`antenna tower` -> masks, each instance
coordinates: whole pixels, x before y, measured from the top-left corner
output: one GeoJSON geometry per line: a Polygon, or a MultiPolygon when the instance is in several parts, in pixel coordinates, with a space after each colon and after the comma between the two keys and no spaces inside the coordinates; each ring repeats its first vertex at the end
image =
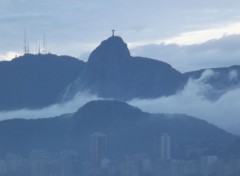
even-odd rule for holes
{"type": "Polygon", "coordinates": [[[26,31],[24,31],[24,48],[23,46],[24,53],[23,51],[24,55],[27,53],[27,41],[26,37],[27,39],[26,35],[26,31]]]}
{"type": "Polygon", "coordinates": [[[41,54],[41,45],[39,41],[38,50],[38,54],[41,54]]]}
{"type": "Polygon", "coordinates": [[[43,42],[43,54],[46,54],[46,44],[45,33],[44,31],[43,42]]]}

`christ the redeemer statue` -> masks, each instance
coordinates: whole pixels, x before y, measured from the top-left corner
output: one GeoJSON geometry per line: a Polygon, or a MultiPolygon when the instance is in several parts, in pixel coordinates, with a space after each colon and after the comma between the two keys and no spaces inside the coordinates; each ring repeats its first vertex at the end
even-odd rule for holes
{"type": "Polygon", "coordinates": [[[113,29],[112,31],[112,35],[114,38],[115,34],[115,31],[117,31],[113,29]]]}

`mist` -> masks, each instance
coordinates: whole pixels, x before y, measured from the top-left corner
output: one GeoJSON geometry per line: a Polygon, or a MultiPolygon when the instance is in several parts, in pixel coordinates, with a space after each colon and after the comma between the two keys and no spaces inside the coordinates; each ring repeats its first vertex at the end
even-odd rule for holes
{"type": "Polygon", "coordinates": [[[93,95],[87,92],[78,92],[71,100],[60,103],[54,104],[44,108],[40,109],[33,109],[35,110],[27,109],[23,109],[11,111],[4,111],[0,112],[0,120],[13,119],[19,118],[24,119],[29,119],[46,118],[59,116],[64,114],[73,113],[75,112],[85,104],[91,101],[99,99],[96,95],[93,95]]]}
{"type": "MultiPolygon", "coordinates": [[[[239,130],[240,120],[240,112],[239,108],[240,100],[240,87],[224,90],[220,92],[216,92],[210,85],[206,83],[206,80],[218,73],[215,73],[211,70],[207,70],[202,74],[201,78],[194,80],[195,79],[190,79],[182,91],[180,91],[176,94],[168,97],[164,97],[153,99],[136,99],[128,102],[130,104],[139,108],[146,112],[157,113],[177,113],[190,115],[207,121],[234,134],[240,134],[240,128],[239,130]],[[214,93],[217,98],[215,99],[208,98],[209,96],[213,96],[214,93]]],[[[233,79],[237,74],[234,72],[229,72],[229,79],[233,79]]]]}
{"type": "MultiPolygon", "coordinates": [[[[216,91],[211,85],[207,84],[207,80],[217,74],[211,70],[206,70],[199,79],[190,79],[184,88],[184,89],[178,92],[174,95],[166,97],[162,97],[154,99],[135,99],[128,102],[128,103],[141,109],[146,112],[157,113],[164,113],[171,114],[169,113],[185,114],[193,116],[207,121],[234,134],[240,134],[239,123],[240,125],[240,112],[239,108],[240,100],[240,87],[237,87],[219,91],[216,91]]],[[[60,103],[54,104],[50,106],[40,109],[25,109],[10,111],[4,111],[0,112],[0,120],[20,118],[25,119],[31,119],[55,117],[61,115],[75,112],[85,104],[91,101],[100,99],[97,95],[93,95],[87,92],[80,92],[75,95],[73,99],[60,103]]],[[[229,79],[235,79],[238,73],[234,71],[229,72],[229,79]]]]}

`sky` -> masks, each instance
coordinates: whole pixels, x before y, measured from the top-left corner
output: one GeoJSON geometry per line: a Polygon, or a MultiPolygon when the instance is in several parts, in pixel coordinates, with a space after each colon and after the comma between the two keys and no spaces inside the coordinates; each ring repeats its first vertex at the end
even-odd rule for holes
{"type": "MultiPolygon", "coordinates": [[[[133,54],[142,54],[150,57],[152,53],[145,52],[137,53],[136,47],[140,48],[149,47],[149,45],[176,44],[180,46],[201,44],[213,39],[216,40],[231,35],[240,34],[240,0],[210,0],[206,1],[190,0],[175,1],[171,0],[147,0],[120,0],[116,1],[110,0],[90,0],[92,1],[83,0],[0,0],[0,60],[9,60],[22,53],[23,53],[23,47],[24,31],[27,31],[27,38],[29,42],[31,52],[35,54],[38,45],[43,43],[43,36],[45,31],[47,44],[49,52],[61,55],[68,55],[76,57],[82,57],[92,50],[103,40],[107,38],[111,35],[111,29],[116,29],[116,34],[122,37],[128,44],[133,54]]],[[[173,66],[182,71],[188,71],[202,67],[204,65],[196,65],[179,66],[175,59],[168,57],[164,59],[165,55],[158,54],[154,56],[157,59],[170,61],[173,66]]],[[[235,64],[235,62],[229,61],[225,66],[235,64]]],[[[188,58],[192,55],[186,55],[188,58]]],[[[213,68],[216,65],[212,64],[213,68]]]]}
{"type": "Polygon", "coordinates": [[[224,36],[219,39],[213,39],[203,43],[197,44],[186,45],[172,44],[153,44],[141,46],[132,49],[132,55],[149,57],[150,58],[159,59],[168,63],[181,72],[186,72],[206,68],[226,67],[234,65],[240,65],[240,35],[234,35],[224,36]]]}

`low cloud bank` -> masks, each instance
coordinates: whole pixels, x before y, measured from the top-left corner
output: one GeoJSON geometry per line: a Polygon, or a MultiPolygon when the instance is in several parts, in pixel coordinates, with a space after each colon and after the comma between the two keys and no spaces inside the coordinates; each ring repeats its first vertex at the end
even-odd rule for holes
{"type": "Polygon", "coordinates": [[[0,61],[9,61],[20,55],[20,53],[14,51],[10,51],[6,53],[0,53],[0,61]]]}
{"type": "Polygon", "coordinates": [[[239,65],[240,51],[239,44],[240,46],[240,35],[231,35],[229,36],[224,36],[219,39],[211,40],[201,44],[185,45],[170,44],[148,45],[138,47],[131,49],[132,55],[137,56],[143,56],[158,59],[168,63],[172,65],[172,66],[180,71],[184,72],[196,70],[204,68],[208,68],[223,67],[235,65],[239,65]]]}
{"type": "MultiPolygon", "coordinates": [[[[135,99],[128,102],[128,103],[141,109],[144,111],[154,113],[176,113],[187,114],[205,120],[218,126],[232,133],[236,134],[240,134],[240,107],[239,109],[240,101],[240,87],[236,87],[218,92],[210,85],[207,82],[208,79],[219,74],[207,69],[202,75],[199,79],[190,79],[183,90],[174,95],[166,97],[162,97],[154,99],[135,99]],[[219,98],[212,99],[208,97],[213,95],[219,98]]],[[[25,109],[13,111],[5,112],[0,112],[0,120],[19,118],[28,119],[46,118],[58,116],[64,114],[77,112],[76,111],[85,104],[91,101],[101,99],[95,95],[90,94],[85,92],[80,92],[75,95],[73,99],[65,102],[52,105],[48,107],[42,109],[34,110],[25,109]]],[[[237,74],[236,71],[230,71],[229,74],[229,79],[236,79],[237,74]]]]}
{"type": "Polygon", "coordinates": [[[62,103],[52,105],[48,107],[41,109],[34,110],[24,109],[12,111],[4,112],[0,112],[0,120],[11,119],[20,118],[25,119],[29,119],[46,118],[53,117],[69,113],[73,113],[77,111],[82,106],[90,101],[96,100],[99,99],[97,96],[89,94],[90,93],[84,92],[78,92],[72,100],[62,103]]]}
{"type": "MultiPolygon", "coordinates": [[[[240,87],[237,88],[226,90],[224,92],[219,98],[213,101],[213,100],[206,98],[208,94],[216,91],[208,84],[206,84],[206,80],[215,74],[212,70],[207,70],[202,74],[201,78],[196,80],[190,79],[184,89],[175,95],[167,97],[163,97],[155,99],[141,99],[143,100],[135,99],[128,103],[139,108],[146,112],[157,113],[176,113],[187,114],[207,121],[234,134],[240,134],[240,105],[240,87]]],[[[230,78],[234,78],[235,74],[231,73],[230,78]]]]}

